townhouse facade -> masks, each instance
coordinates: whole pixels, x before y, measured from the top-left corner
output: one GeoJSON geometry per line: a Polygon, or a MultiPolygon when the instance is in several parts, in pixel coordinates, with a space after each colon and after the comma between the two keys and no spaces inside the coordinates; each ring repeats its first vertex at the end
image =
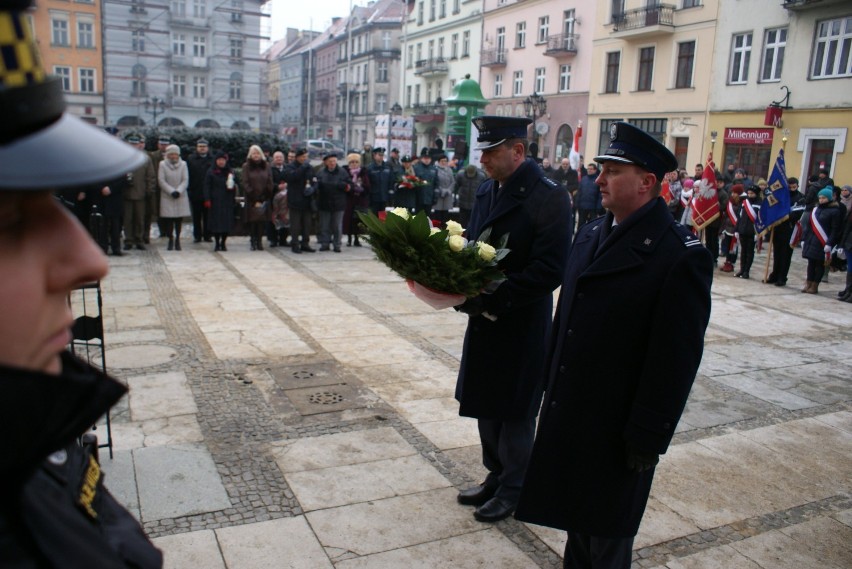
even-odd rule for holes
{"type": "Polygon", "coordinates": [[[662,4],[637,0],[614,0],[597,3],[588,117],[589,121],[586,156],[601,154],[609,142],[609,127],[613,122],[624,120],[646,130],[671,149],[677,158],[680,167],[686,168],[705,161],[712,147],[709,135],[707,108],[711,83],[711,68],[714,56],[716,23],[720,0],[678,0],[673,4],[662,4]]]}
{"type": "Polygon", "coordinates": [[[415,130],[413,148],[431,147],[437,138],[447,141],[445,129],[446,107],[444,100],[452,94],[454,85],[468,75],[475,79],[479,78],[479,47],[482,41],[482,20],[483,0],[411,0],[406,3],[411,8],[404,26],[404,63],[402,87],[398,100],[402,107],[402,113],[413,117],[415,130]]]}
{"type": "Polygon", "coordinates": [[[740,0],[737,4],[721,3],[718,19],[716,49],[714,57],[708,128],[719,149],[719,168],[731,164],[744,168],[754,178],[767,177],[781,148],[785,149],[787,175],[804,181],[824,167],[837,182],[846,183],[852,179],[852,161],[846,151],[852,124],[852,3],[832,0],[809,2],[798,0],[740,0]],[[755,13],[760,10],[761,18],[742,18],[742,13],[755,13]]]}
{"type": "Polygon", "coordinates": [[[400,50],[401,33],[406,4],[398,0],[378,0],[367,5],[354,7],[343,26],[336,33],[331,40],[337,51],[337,72],[336,91],[328,95],[334,98],[335,114],[329,126],[346,148],[358,148],[374,139],[375,116],[389,113],[399,88],[400,50]]]}
{"type": "Polygon", "coordinates": [[[123,127],[136,125],[185,126],[260,130],[261,112],[270,104],[262,96],[262,80],[265,61],[259,50],[261,21],[269,15],[262,10],[263,0],[103,0],[103,18],[105,45],[105,99],[107,124],[123,127]]]}
{"type": "Polygon", "coordinates": [[[61,80],[69,112],[93,124],[105,125],[104,96],[103,50],[101,38],[101,0],[48,0],[37,3],[30,13],[30,21],[34,36],[40,47],[42,62],[45,70],[61,80]]]}
{"type": "Polygon", "coordinates": [[[578,1],[558,2],[551,0],[485,0],[484,35],[480,58],[482,92],[491,102],[485,112],[502,116],[531,117],[534,121],[530,128],[529,140],[536,142],[538,156],[555,162],[567,157],[572,147],[575,129],[587,118],[592,60],[592,44],[596,15],[594,3],[578,1]]]}

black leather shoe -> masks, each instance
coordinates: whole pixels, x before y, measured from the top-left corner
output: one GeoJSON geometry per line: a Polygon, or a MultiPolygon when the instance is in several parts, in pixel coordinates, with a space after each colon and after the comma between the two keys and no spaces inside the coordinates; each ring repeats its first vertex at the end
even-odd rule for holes
{"type": "Polygon", "coordinates": [[[774,283],[776,287],[782,287],[786,286],[786,280],[779,280],[774,283]]]}
{"type": "Polygon", "coordinates": [[[474,516],[476,520],[483,522],[495,522],[509,517],[514,511],[517,504],[495,496],[474,511],[474,516]]]}
{"type": "Polygon", "coordinates": [[[123,250],[127,251],[132,249],[133,245],[130,243],[125,243],[123,249],[123,250]]]}
{"type": "Polygon", "coordinates": [[[313,248],[308,245],[302,245],[300,249],[304,252],[312,253],[317,251],[313,248]]]}
{"type": "Polygon", "coordinates": [[[138,244],[134,247],[138,250],[142,250],[142,251],[146,250],[145,246],[142,244],[138,244]]]}
{"type": "Polygon", "coordinates": [[[457,494],[457,500],[461,505],[481,506],[490,500],[494,495],[496,491],[496,488],[490,487],[481,484],[476,486],[462,490],[457,494]]]}
{"type": "Polygon", "coordinates": [[[302,254],[302,251],[300,247],[296,246],[291,248],[292,252],[296,254],[302,254]]]}

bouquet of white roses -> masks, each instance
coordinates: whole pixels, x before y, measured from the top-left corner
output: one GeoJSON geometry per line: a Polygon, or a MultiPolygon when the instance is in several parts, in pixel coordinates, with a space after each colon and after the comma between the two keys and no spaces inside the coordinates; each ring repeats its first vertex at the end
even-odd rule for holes
{"type": "Polygon", "coordinates": [[[503,235],[495,245],[489,244],[490,228],[486,229],[475,243],[463,238],[464,228],[456,222],[448,221],[444,229],[434,227],[424,211],[412,216],[406,208],[397,208],[381,218],[370,212],[359,212],[359,217],[368,230],[368,240],[377,258],[408,281],[408,286],[416,296],[437,309],[462,304],[466,299],[495,289],[506,278],[496,264],[510,252],[505,247],[509,235],[503,235]]]}

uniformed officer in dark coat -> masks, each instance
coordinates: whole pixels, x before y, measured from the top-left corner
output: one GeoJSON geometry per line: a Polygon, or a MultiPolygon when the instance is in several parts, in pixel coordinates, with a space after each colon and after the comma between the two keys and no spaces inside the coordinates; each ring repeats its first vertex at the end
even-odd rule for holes
{"type": "Polygon", "coordinates": [[[214,164],[214,158],[209,149],[209,142],[203,138],[199,138],[196,143],[196,151],[188,157],[187,161],[189,176],[188,194],[192,216],[194,243],[200,243],[202,239],[206,242],[212,242],[212,232],[208,226],[209,212],[204,206],[204,187],[207,173],[214,164]]]}
{"type": "Polygon", "coordinates": [[[65,104],[60,80],[45,76],[28,23],[29,0],[5,1],[0,8],[0,44],[4,58],[0,70],[0,232],[0,382],[0,430],[4,435],[0,463],[0,567],[12,569],[156,569],[162,566],[162,555],[147,539],[139,523],[105,489],[95,441],[80,442],[83,434],[127,391],[126,387],[68,353],[73,316],[68,300],[69,293],[84,284],[103,279],[109,269],[105,256],[78,221],[54,197],[54,191],[70,187],[90,186],[121,178],[149,160],[145,154],[64,112],[65,104]],[[44,168],[44,155],[52,156],[50,168],[44,168]]]}
{"type": "Polygon", "coordinates": [[[499,263],[507,278],[491,294],[481,294],[465,302],[459,309],[470,315],[455,395],[460,404],[460,415],[477,418],[483,452],[483,462],[489,473],[482,484],[462,491],[457,498],[462,504],[479,506],[474,514],[477,520],[491,522],[507,517],[515,510],[534,435],[535,423],[543,391],[543,373],[548,335],[552,314],[552,294],[561,279],[571,240],[570,222],[572,214],[567,193],[556,183],[545,176],[537,164],[527,156],[526,133],[530,119],[485,116],[472,119],[479,130],[479,147],[483,150],[481,164],[490,177],[477,191],[467,235],[473,241],[489,228],[491,244],[496,244],[504,235],[508,235],[507,248],[512,251],[499,263]]]}
{"type": "Polygon", "coordinates": [[[563,280],[548,353],[547,386],[535,444],[515,517],[521,520],[569,531],[565,568],[630,568],[632,542],[643,515],[659,455],[666,452],[685,404],[702,356],[705,329],[709,319],[713,258],[692,232],[674,221],[659,193],[663,176],[678,165],[672,153],[655,139],[630,124],[619,122],[611,126],[609,150],[594,159],[604,165],[597,179],[608,214],[578,229],[563,280]]]}

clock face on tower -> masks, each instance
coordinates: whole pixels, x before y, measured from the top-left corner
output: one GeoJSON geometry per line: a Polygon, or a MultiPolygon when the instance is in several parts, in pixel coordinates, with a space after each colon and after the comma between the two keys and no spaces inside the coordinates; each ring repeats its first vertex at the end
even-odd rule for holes
{"type": "Polygon", "coordinates": [[[459,107],[458,110],[458,114],[462,116],[465,116],[467,113],[468,112],[466,107],[459,107]]]}

